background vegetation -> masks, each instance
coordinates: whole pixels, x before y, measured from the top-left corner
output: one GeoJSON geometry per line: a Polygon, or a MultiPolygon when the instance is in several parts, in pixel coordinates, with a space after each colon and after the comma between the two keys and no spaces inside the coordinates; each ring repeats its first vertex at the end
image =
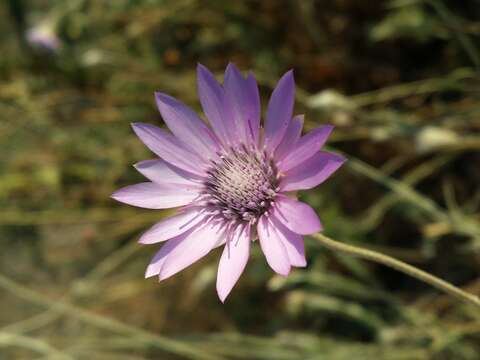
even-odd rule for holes
{"type": "Polygon", "coordinates": [[[153,100],[153,91],[162,90],[199,109],[195,86],[195,65],[201,61],[220,76],[229,60],[258,76],[264,104],[276,80],[286,70],[294,67],[298,90],[296,113],[305,113],[308,129],[327,122],[337,126],[329,145],[347,155],[349,161],[331,180],[303,197],[320,213],[327,236],[375,249],[412,263],[479,295],[480,289],[480,3],[476,0],[394,0],[390,1],[346,0],[323,1],[303,0],[224,1],[208,0],[34,0],[28,1],[4,0],[0,8],[0,359],[331,359],[336,360],[389,359],[479,359],[480,349],[480,312],[399,273],[374,264],[332,253],[307,238],[309,268],[296,270],[287,279],[275,277],[256,248],[245,273],[224,306],[219,302],[214,289],[219,251],[171,279],[161,283],[143,278],[144,268],[157,247],[138,245],[136,240],[142,231],[168,213],[120,206],[108,197],[115,189],[142,179],[130,165],[153,156],[130,131],[130,121],[162,123],[153,100]],[[39,24],[49,26],[61,40],[61,48],[51,51],[25,41],[25,31],[39,24]]]}

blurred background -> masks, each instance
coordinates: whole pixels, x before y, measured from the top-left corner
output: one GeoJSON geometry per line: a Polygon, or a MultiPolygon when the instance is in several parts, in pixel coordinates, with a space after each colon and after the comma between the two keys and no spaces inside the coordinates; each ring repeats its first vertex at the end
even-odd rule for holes
{"type": "Polygon", "coordinates": [[[223,306],[216,297],[215,280],[219,250],[166,282],[143,278],[146,266],[158,247],[137,244],[138,234],[169,213],[129,207],[112,201],[108,195],[119,188],[142,180],[131,164],[153,156],[134,135],[129,124],[136,121],[162,124],[152,95],[156,89],[173,95],[199,111],[194,71],[198,61],[206,65],[220,77],[229,60],[243,71],[253,71],[259,80],[263,105],[280,75],[293,67],[297,84],[296,113],[305,113],[308,129],[327,123],[337,126],[328,145],[350,159],[330,180],[302,197],[319,211],[327,235],[343,242],[365,246],[402,259],[479,295],[480,291],[480,4],[479,0],[332,0],[275,0],[251,1],[181,0],[3,0],[0,5],[0,343],[0,359],[339,359],[443,359],[480,359],[480,312],[391,269],[325,250],[313,239],[306,238],[309,267],[293,271],[287,279],[274,276],[257,246],[241,279],[223,306]]]}

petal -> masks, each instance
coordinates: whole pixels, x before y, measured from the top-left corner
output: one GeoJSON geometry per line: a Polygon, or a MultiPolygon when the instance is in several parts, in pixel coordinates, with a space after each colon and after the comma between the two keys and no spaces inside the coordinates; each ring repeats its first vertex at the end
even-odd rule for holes
{"type": "Polygon", "coordinates": [[[112,198],[120,202],[139,207],[153,209],[163,209],[177,207],[189,204],[200,195],[198,192],[192,189],[183,189],[161,186],[157,184],[149,182],[145,182],[125,187],[115,192],[111,196],[112,198]]]}
{"type": "Polygon", "coordinates": [[[231,108],[228,106],[224,90],[216,80],[213,75],[205,66],[198,64],[197,69],[197,81],[199,98],[204,112],[217,136],[225,145],[231,143],[231,139],[235,139],[238,138],[234,132],[234,128],[232,122],[231,108]]]}
{"type": "Polygon", "coordinates": [[[278,162],[281,160],[291,152],[292,152],[295,146],[301,135],[302,130],[304,122],[304,115],[297,115],[291,121],[282,140],[275,151],[275,158],[278,162]]]}
{"type": "Polygon", "coordinates": [[[174,238],[169,240],[155,255],[148,266],[146,270],[145,277],[147,278],[152,276],[159,275],[160,272],[169,255],[174,254],[176,250],[192,233],[196,231],[198,226],[203,226],[199,225],[193,228],[178,236],[174,238]]]}
{"type": "Polygon", "coordinates": [[[322,228],[320,221],[314,210],[309,205],[279,194],[275,200],[273,210],[273,216],[286,226],[290,230],[298,234],[306,235],[315,233],[320,231],[322,228]]]}
{"type": "Polygon", "coordinates": [[[275,227],[275,230],[280,238],[285,248],[291,265],[298,267],[305,267],[307,263],[306,263],[304,243],[302,236],[291,231],[287,228],[276,218],[272,217],[271,220],[275,227]]]}
{"type": "Polygon", "coordinates": [[[334,127],[330,125],[325,125],[311,131],[298,140],[294,150],[281,161],[278,163],[278,167],[283,173],[307,160],[319,151],[324,144],[334,127]]]}
{"type": "Polygon", "coordinates": [[[213,225],[209,223],[192,232],[173,249],[168,256],[163,265],[160,272],[160,281],[170,277],[189,266],[209,253],[221,239],[223,235],[219,225],[213,225]]]}
{"type": "Polygon", "coordinates": [[[243,272],[248,260],[250,251],[250,243],[251,243],[249,227],[243,227],[238,226],[237,228],[240,233],[239,236],[233,236],[231,241],[225,246],[219,263],[216,285],[218,296],[223,303],[243,272]]]}
{"type": "Polygon", "coordinates": [[[224,80],[225,93],[232,107],[232,113],[237,133],[241,142],[246,143],[257,143],[260,123],[260,100],[258,88],[255,78],[250,74],[245,80],[234,64],[230,63],[226,69],[224,80]]]}
{"type": "Polygon", "coordinates": [[[198,177],[196,177],[192,174],[175,167],[160,159],[156,159],[150,160],[141,161],[133,166],[143,175],[151,181],[161,185],[195,188],[199,188],[202,186],[198,177]]]}
{"type": "Polygon", "coordinates": [[[250,112],[250,117],[248,118],[249,126],[249,130],[252,137],[256,143],[258,143],[260,126],[261,109],[261,105],[258,85],[254,75],[250,73],[247,77],[246,82],[247,80],[246,90],[248,94],[247,97],[251,107],[250,112]]]}
{"type": "Polygon", "coordinates": [[[198,155],[186,149],[183,143],[173,136],[162,129],[149,124],[139,123],[132,124],[133,129],[137,135],[150,150],[169,163],[179,168],[200,176],[204,176],[206,164],[198,155]]]}
{"type": "Polygon", "coordinates": [[[158,275],[169,254],[195,229],[191,229],[191,230],[184,233],[166,242],[161,248],[155,255],[150,262],[146,270],[145,275],[146,278],[153,276],[158,275]]]}
{"type": "Polygon", "coordinates": [[[291,267],[287,252],[278,234],[273,227],[267,216],[263,215],[258,222],[257,229],[261,248],[270,267],[277,273],[284,276],[288,275],[291,267]]]}
{"type": "Polygon", "coordinates": [[[193,209],[172,216],[156,224],[144,233],[139,240],[139,243],[146,244],[151,244],[161,242],[175,237],[185,232],[203,220],[203,217],[197,209],[193,209]]]}
{"type": "Polygon", "coordinates": [[[211,158],[217,158],[216,152],[219,150],[218,141],[213,133],[203,121],[198,116],[195,112],[179,101],[172,97],[156,91],[155,95],[158,108],[165,122],[174,135],[192,150],[203,156],[211,158]]]}
{"type": "Polygon", "coordinates": [[[265,144],[267,151],[273,152],[283,137],[292,117],[295,93],[295,86],[292,69],[290,70],[280,79],[270,98],[267,110],[265,128],[265,144]]]}
{"type": "Polygon", "coordinates": [[[334,173],[346,160],[345,158],[337,154],[321,151],[316,154],[301,164],[286,172],[280,184],[281,191],[290,191],[308,189],[315,187],[324,181],[334,173]]]}

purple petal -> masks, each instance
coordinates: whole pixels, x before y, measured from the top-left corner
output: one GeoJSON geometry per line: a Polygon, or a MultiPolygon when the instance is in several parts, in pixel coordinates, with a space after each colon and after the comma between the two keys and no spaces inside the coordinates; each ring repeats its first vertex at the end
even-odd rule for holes
{"type": "Polygon", "coordinates": [[[205,66],[198,64],[197,69],[197,75],[198,93],[203,110],[218,138],[226,145],[231,143],[233,139],[237,139],[232,122],[232,112],[226,98],[224,90],[216,80],[213,75],[205,66]]]}
{"type": "Polygon", "coordinates": [[[152,244],[168,240],[184,233],[203,220],[203,217],[196,208],[170,217],[156,224],[144,233],[139,240],[139,243],[146,244],[152,244]]]}
{"type": "Polygon", "coordinates": [[[283,172],[285,172],[300,164],[308,159],[318,152],[324,144],[333,129],[333,126],[325,125],[311,131],[299,139],[294,150],[281,161],[278,164],[278,168],[283,172]]]}
{"type": "Polygon", "coordinates": [[[261,248],[270,267],[277,273],[284,276],[287,276],[291,267],[287,252],[280,238],[269,220],[267,216],[263,215],[258,222],[257,229],[261,248]]]}
{"type": "Polygon", "coordinates": [[[198,177],[196,177],[192,174],[175,167],[160,159],[155,159],[153,160],[148,160],[142,161],[134,165],[134,166],[140,173],[153,182],[161,185],[174,186],[193,188],[199,188],[202,186],[198,177]]]}
{"type": "Polygon", "coordinates": [[[291,69],[280,79],[270,98],[267,110],[265,128],[265,144],[267,151],[273,152],[282,139],[292,117],[295,93],[295,87],[293,75],[293,71],[291,69]]]}
{"type": "Polygon", "coordinates": [[[315,187],[324,181],[334,173],[346,160],[345,158],[337,154],[321,151],[316,154],[301,164],[286,172],[280,184],[281,191],[289,191],[309,189],[315,187]]]}
{"type": "Polygon", "coordinates": [[[155,95],[158,108],[165,122],[174,135],[195,152],[208,158],[217,158],[216,152],[219,150],[218,141],[213,133],[203,121],[198,116],[195,112],[179,101],[172,97],[156,91],[155,95]]]}
{"type": "Polygon", "coordinates": [[[57,53],[62,46],[62,43],[54,29],[48,26],[37,25],[27,30],[26,35],[26,39],[30,46],[35,47],[41,50],[45,50],[53,53],[57,53]]]}
{"type": "Polygon", "coordinates": [[[256,81],[253,75],[249,75],[247,79],[244,78],[234,64],[230,63],[226,69],[224,80],[225,93],[232,107],[232,111],[235,127],[240,141],[244,143],[257,143],[260,124],[260,100],[258,88],[256,81]]]}
{"type": "Polygon", "coordinates": [[[254,75],[250,73],[247,77],[246,82],[247,101],[248,101],[251,107],[250,112],[251,115],[248,118],[249,126],[249,130],[251,135],[256,143],[258,143],[259,133],[260,127],[261,107],[259,91],[258,85],[254,75]]]}
{"type": "Polygon", "coordinates": [[[162,267],[159,275],[161,280],[163,280],[170,277],[189,266],[209,253],[215,246],[217,242],[221,241],[224,234],[223,233],[218,225],[213,225],[209,223],[191,233],[172,250],[165,261],[162,267]]]}
{"type": "Polygon", "coordinates": [[[273,210],[273,216],[286,226],[290,230],[298,234],[306,235],[315,233],[320,231],[322,228],[319,218],[311,207],[304,203],[279,194],[275,200],[273,210]]]}
{"type": "Polygon", "coordinates": [[[250,251],[250,243],[251,243],[249,227],[243,228],[239,226],[237,228],[237,232],[241,232],[239,236],[233,236],[231,241],[225,245],[219,264],[216,285],[218,296],[223,303],[243,272],[248,260],[250,251]]]}
{"type": "Polygon", "coordinates": [[[306,262],[304,244],[303,238],[302,236],[291,231],[282,224],[279,220],[272,216],[271,220],[275,227],[277,234],[285,247],[289,260],[292,266],[301,267],[305,267],[307,263],[306,262]]]}
{"type": "Polygon", "coordinates": [[[161,209],[172,208],[186,205],[190,203],[199,196],[198,192],[192,189],[182,189],[171,187],[166,187],[150,182],[146,182],[125,187],[115,192],[111,196],[112,198],[120,202],[139,207],[153,209],[161,209]]]}
{"type": "Polygon", "coordinates": [[[166,242],[161,248],[155,255],[150,262],[146,270],[145,275],[146,278],[158,275],[169,254],[195,229],[191,229],[191,230],[184,233],[166,242]]]}
{"type": "Polygon", "coordinates": [[[173,165],[188,172],[201,176],[205,175],[204,169],[206,166],[205,162],[196,154],[186,149],[183,143],[173,136],[165,131],[153,125],[141,123],[134,123],[132,126],[136,134],[149,149],[164,160],[173,165]]]}
{"type": "Polygon", "coordinates": [[[282,160],[282,159],[294,150],[295,146],[301,135],[302,130],[304,122],[304,115],[297,115],[292,119],[282,140],[278,146],[275,151],[275,159],[278,161],[282,160]]]}

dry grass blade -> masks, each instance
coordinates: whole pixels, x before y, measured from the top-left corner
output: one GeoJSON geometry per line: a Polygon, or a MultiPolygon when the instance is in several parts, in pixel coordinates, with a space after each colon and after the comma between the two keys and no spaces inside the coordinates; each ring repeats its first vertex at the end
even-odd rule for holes
{"type": "Polygon", "coordinates": [[[85,322],[93,326],[112,332],[131,336],[131,341],[137,338],[143,342],[147,342],[153,346],[165,351],[184,356],[185,358],[192,359],[215,360],[220,358],[205,351],[183,342],[167,338],[130,325],[127,325],[119,321],[96,314],[76,306],[60,301],[56,301],[48,298],[36,292],[16,283],[0,274],[0,286],[14,295],[27,301],[33,303],[47,307],[51,310],[85,322]]]}

